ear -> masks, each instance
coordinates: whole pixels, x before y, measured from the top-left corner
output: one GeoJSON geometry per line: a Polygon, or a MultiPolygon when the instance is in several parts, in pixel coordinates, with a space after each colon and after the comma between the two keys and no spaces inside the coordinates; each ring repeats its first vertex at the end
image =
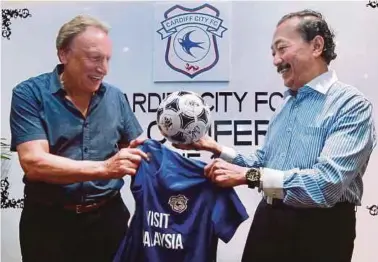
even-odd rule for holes
{"type": "Polygon", "coordinates": [[[316,57],[320,57],[324,50],[324,38],[319,35],[316,35],[312,41],[313,55],[316,57]]]}
{"type": "Polygon", "coordinates": [[[57,53],[58,55],[59,60],[62,64],[66,64],[68,59],[68,51],[65,49],[59,49],[57,53]]]}

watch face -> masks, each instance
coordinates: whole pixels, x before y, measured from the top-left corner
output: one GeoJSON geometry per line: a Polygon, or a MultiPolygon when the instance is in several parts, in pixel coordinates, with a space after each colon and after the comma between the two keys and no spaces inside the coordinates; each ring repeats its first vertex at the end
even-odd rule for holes
{"type": "Polygon", "coordinates": [[[246,176],[248,180],[253,181],[258,181],[260,177],[259,178],[259,174],[258,170],[254,169],[250,169],[249,171],[248,169],[246,176]]]}

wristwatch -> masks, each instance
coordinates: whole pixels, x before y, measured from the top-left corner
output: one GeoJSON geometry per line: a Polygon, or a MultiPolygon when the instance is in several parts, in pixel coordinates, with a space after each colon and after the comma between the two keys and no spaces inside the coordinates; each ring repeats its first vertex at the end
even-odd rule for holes
{"type": "Polygon", "coordinates": [[[245,177],[247,182],[248,187],[254,189],[252,188],[258,187],[260,186],[260,182],[261,174],[260,170],[256,168],[252,168],[246,171],[245,177]]]}

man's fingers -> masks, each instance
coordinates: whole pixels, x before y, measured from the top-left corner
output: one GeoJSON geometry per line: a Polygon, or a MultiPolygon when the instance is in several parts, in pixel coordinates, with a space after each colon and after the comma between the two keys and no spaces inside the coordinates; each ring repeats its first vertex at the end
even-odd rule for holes
{"type": "Polygon", "coordinates": [[[134,176],[136,173],[136,169],[132,168],[126,168],[125,171],[125,175],[129,175],[134,176]]]}
{"type": "Polygon", "coordinates": [[[214,171],[218,169],[222,169],[223,163],[222,165],[222,160],[218,159],[215,159],[209,164],[205,166],[204,170],[205,176],[211,180],[213,180],[214,176],[214,171]]]}
{"type": "Polygon", "coordinates": [[[130,143],[129,148],[134,148],[138,147],[138,146],[143,144],[147,139],[148,138],[139,138],[132,140],[130,143]]]}
{"type": "Polygon", "coordinates": [[[230,170],[229,166],[230,164],[223,160],[219,159],[215,159],[212,164],[205,167],[206,168],[206,175],[211,181],[216,182],[217,177],[219,176],[223,176],[230,170]]]}
{"type": "Polygon", "coordinates": [[[216,179],[216,177],[220,176],[225,175],[225,170],[221,169],[215,169],[213,172],[214,179],[216,179]]]}
{"type": "Polygon", "coordinates": [[[123,159],[121,161],[120,159],[120,164],[123,168],[127,169],[128,168],[137,169],[139,165],[129,160],[123,159]]]}
{"type": "Polygon", "coordinates": [[[216,162],[214,161],[210,162],[212,163],[207,164],[204,168],[204,175],[209,178],[210,174],[210,172],[213,166],[216,162]]]}
{"type": "Polygon", "coordinates": [[[130,155],[138,155],[147,160],[149,160],[149,158],[147,154],[139,149],[135,148],[128,148],[126,149],[121,149],[119,152],[119,157],[123,159],[127,159],[130,158],[130,155]]]}
{"type": "Polygon", "coordinates": [[[223,170],[218,168],[220,167],[217,164],[216,162],[212,167],[210,171],[210,175],[209,176],[212,181],[215,181],[216,177],[216,176],[220,174],[220,172],[223,172],[223,170]]]}
{"type": "Polygon", "coordinates": [[[125,158],[128,160],[139,165],[139,164],[142,160],[142,156],[141,156],[137,154],[130,154],[125,158]]]}
{"type": "Polygon", "coordinates": [[[207,167],[206,173],[206,177],[212,181],[213,181],[214,175],[215,165],[214,161],[212,164],[207,167]]]}
{"type": "Polygon", "coordinates": [[[209,179],[213,182],[217,182],[218,177],[220,176],[224,176],[224,170],[220,169],[215,169],[213,168],[210,172],[209,179]]]}
{"type": "Polygon", "coordinates": [[[223,175],[220,175],[216,176],[213,182],[217,185],[221,187],[227,187],[227,181],[229,180],[229,176],[227,175],[221,174],[223,175]]]}
{"type": "Polygon", "coordinates": [[[221,159],[217,158],[216,160],[215,158],[215,165],[217,169],[228,169],[229,165],[230,164],[225,161],[221,159]]]}
{"type": "Polygon", "coordinates": [[[148,161],[149,161],[149,157],[147,153],[144,152],[139,149],[133,149],[136,151],[134,152],[133,153],[140,156],[144,159],[148,161]]]}

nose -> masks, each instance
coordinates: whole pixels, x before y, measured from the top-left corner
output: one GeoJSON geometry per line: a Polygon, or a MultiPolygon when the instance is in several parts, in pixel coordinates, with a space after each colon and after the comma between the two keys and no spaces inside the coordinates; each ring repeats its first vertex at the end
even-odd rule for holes
{"type": "Polygon", "coordinates": [[[278,54],[275,54],[273,58],[273,63],[276,67],[280,64],[281,64],[283,60],[282,59],[278,54]]]}
{"type": "Polygon", "coordinates": [[[108,71],[109,67],[109,63],[108,59],[104,58],[98,65],[97,67],[97,71],[102,74],[106,75],[108,71]]]}

